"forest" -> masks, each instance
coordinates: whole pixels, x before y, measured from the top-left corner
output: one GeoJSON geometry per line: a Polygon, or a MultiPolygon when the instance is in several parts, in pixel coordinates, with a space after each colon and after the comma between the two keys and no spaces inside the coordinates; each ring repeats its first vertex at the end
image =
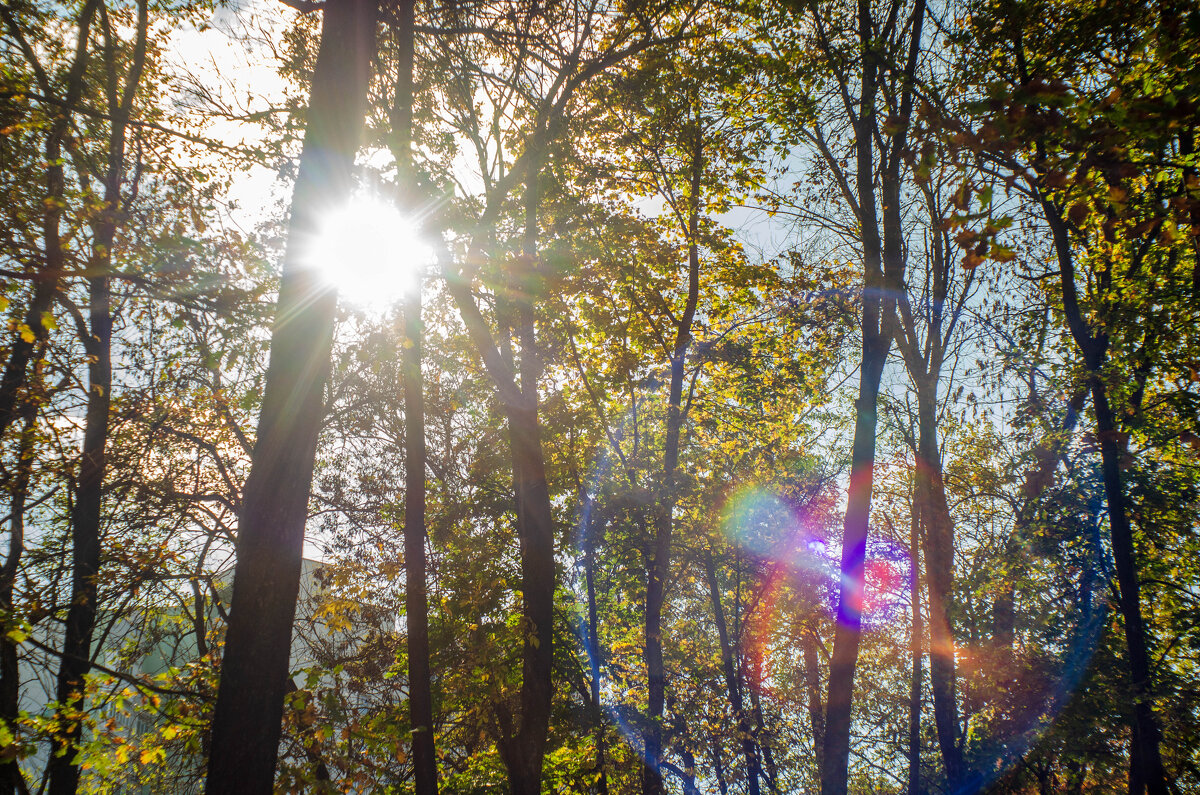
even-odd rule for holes
{"type": "Polygon", "coordinates": [[[1200,6],[1188,0],[0,0],[0,795],[100,793],[301,793],[745,795],[1175,794],[1200,790],[1200,6]]]}

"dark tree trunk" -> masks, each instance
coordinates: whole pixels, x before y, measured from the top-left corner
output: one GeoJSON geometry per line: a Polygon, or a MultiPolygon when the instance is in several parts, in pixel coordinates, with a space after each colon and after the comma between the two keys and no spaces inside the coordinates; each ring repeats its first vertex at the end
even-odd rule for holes
{"type": "Polygon", "coordinates": [[[747,775],[747,792],[751,795],[760,795],[759,764],[752,730],[744,705],[734,652],[730,640],[720,593],[715,566],[711,551],[705,551],[705,568],[719,640],[728,696],[737,728],[737,732],[745,760],[747,775]]]}
{"type": "MultiPolygon", "coordinates": [[[[82,735],[81,722],[67,715],[85,712],[84,678],[92,667],[92,640],[98,609],[98,584],[102,552],[101,531],[112,386],[111,338],[113,325],[111,287],[112,256],[121,206],[127,132],[134,97],[140,85],[146,58],[149,19],[148,0],[139,0],[135,48],[123,86],[117,84],[115,68],[108,71],[111,123],[104,180],[103,210],[93,226],[93,250],[88,269],[88,322],[81,341],[88,356],[88,389],[82,450],[71,515],[72,551],[71,596],[64,629],[62,656],[57,681],[60,734],[53,740],[54,750],[47,766],[49,795],[73,795],[78,788],[80,772],[72,751],[82,735]]],[[[102,15],[108,60],[116,59],[106,18],[102,15]]]]}
{"type": "Polygon", "coordinates": [[[900,166],[905,149],[925,7],[924,0],[917,0],[913,8],[907,60],[895,80],[900,99],[898,122],[885,130],[877,117],[876,103],[885,69],[879,53],[871,1],[858,0],[857,29],[861,59],[860,97],[856,114],[847,102],[846,113],[853,121],[855,140],[855,191],[864,270],[862,302],[862,357],[842,548],[841,573],[834,644],[830,664],[821,778],[821,795],[846,795],[848,789],[850,741],[854,679],[860,647],[866,549],[872,499],[879,385],[893,339],[895,298],[904,286],[905,254],[900,203],[900,166]],[[877,164],[875,137],[883,139],[877,164]],[[876,173],[882,205],[877,202],[876,173]]]}
{"type": "MultiPolygon", "coordinates": [[[[85,348],[89,356],[89,382],[83,445],[71,518],[72,540],[72,575],[70,604],[65,624],[61,663],[57,679],[57,700],[61,706],[59,735],[54,739],[54,751],[47,765],[49,795],[73,795],[78,787],[80,773],[72,750],[81,737],[81,722],[66,715],[85,711],[84,677],[91,670],[92,638],[97,615],[98,583],[101,560],[101,526],[112,379],[111,356],[112,315],[109,272],[110,260],[106,253],[96,265],[99,275],[88,278],[90,326],[85,348]]],[[[111,251],[113,236],[111,228],[95,242],[98,250],[111,251]]],[[[109,203],[110,212],[114,211],[116,199],[109,203]]]]}
{"type": "Polygon", "coordinates": [[[415,787],[416,795],[434,795],[437,791],[437,771],[433,717],[425,551],[426,533],[425,514],[426,502],[425,481],[426,459],[421,343],[422,339],[421,298],[419,284],[405,304],[405,346],[402,356],[405,410],[406,479],[404,540],[406,580],[406,623],[408,642],[410,720],[412,728],[415,787]]]}
{"type": "Polygon", "coordinates": [[[596,509],[593,501],[589,506],[584,533],[585,573],[587,596],[588,624],[588,653],[591,678],[590,685],[590,694],[596,714],[595,740],[596,744],[596,768],[598,773],[597,790],[600,795],[608,795],[608,785],[606,771],[606,741],[605,732],[606,724],[601,700],[600,647],[598,633],[598,612],[595,587],[595,548],[605,524],[604,518],[595,515],[596,509]]]}
{"type": "Polygon", "coordinates": [[[924,523],[923,541],[928,597],[930,640],[930,675],[934,704],[935,728],[950,790],[954,791],[963,776],[963,762],[959,740],[956,677],[955,643],[948,611],[953,574],[954,531],[946,498],[936,424],[936,381],[931,379],[919,384],[917,390],[918,413],[917,486],[918,502],[924,523]]]}
{"type": "MultiPolygon", "coordinates": [[[[833,651],[830,664],[823,753],[822,795],[843,795],[847,793],[852,698],[861,631],[866,549],[872,491],[877,421],[876,406],[883,367],[886,360],[889,341],[864,322],[864,340],[847,510],[845,518],[841,567],[842,574],[833,651]]],[[[864,303],[874,302],[876,317],[880,311],[879,300],[864,296],[864,303]]],[[[873,310],[864,308],[864,316],[869,315],[873,310]]]]}
{"type": "Polygon", "coordinates": [[[923,795],[920,771],[921,753],[921,722],[923,679],[923,639],[924,629],[921,608],[921,593],[919,531],[920,511],[918,499],[915,494],[910,508],[911,516],[910,553],[912,564],[912,575],[910,592],[912,616],[911,627],[912,669],[910,681],[908,755],[909,772],[908,779],[908,795],[923,795]]]}
{"type": "Polygon", "coordinates": [[[299,586],[305,525],[318,434],[324,411],[321,394],[328,376],[337,295],[304,260],[322,208],[347,199],[352,189],[354,159],[361,142],[375,35],[375,0],[331,0],[324,4],[321,43],[314,72],[304,145],[293,196],[291,217],[265,389],[251,471],[244,490],[230,618],[214,717],[207,785],[209,795],[266,794],[272,791],[287,679],[292,628],[299,586]]]}
{"type": "MultiPolygon", "coordinates": [[[[436,795],[438,789],[436,748],[434,732],[426,572],[426,450],[422,362],[422,280],[424,263],[416,263],[414,270],[419,275],[403,305],[404,333],[401,359],[405,414],[405,458],[404,537],[406,588],[405,595],[408,662],[409,710],[416,795],[436,795]]],[[[415,0],[401,0],[397,7],[396,33],[399,53],[393,118],[394,152],[406,206],[412,210],[416,193],[412,155],[413,123],[413,81],[415,0]]]]}
{"type": "Polygon", "coordinates": [[[1157,719],[1153,708],[1150,669],[1150,657],[1145,626],[1140,605],[1140,590],[1132,528],[1129,518],[1121,462],[1126,454],[1126,446],[1109,404],[1104,384],[1099,377],[1092,377],[1092,395],[1101,454],[1102,473],[1108,509],[1111,540],[1118,585],[1118,596],[1129,654],[1134,713],[1133,742],[1135,763],[1131,775],[1131,793],[1144,789],[1151,795],[1167,795],[1166,776],[1159,748],[1161,740],[1157,719]]]}
{"type": "Polygon", "coordinates": [[[699,257],[699,196],[703,171],[702,132],[697,121],[692,155],[688,220],[689,253],[687,295],[684,311],[677,325],[671,362],[662,474],[662,492],[655,518],[655,541],[648,568],[645,628],[645,654],[648,682],[648,724],[644,737],[643,795],[660,795],[663,791],[661,771],[665,679],[661,634],[662,614],[665,604],[665,581],[669,572],[674,507],[677,499],[676,472],[678,464],[680,433],[683,421],[682,398],[686,361],[692,338],[692,327],[698,303],[700,270],[699,257]]]}
{"type": "MultiPolygon", "coordinates": [[[[1053,237],[1058,264],[1064,313],[1068,327],[1089,372],[1089,386],[1095,411],[1113,554],[1117,578],[1118,599],[1123,621],[1130,667],[1133,708],[1130,783],[1130,794],[1168,795],[1167,778],[1160,751],[1161,735],[1153,704],[1147,634],[1140,605],[1140,588],[1132,526],[1129,519],[1122,466],[1127,444],[1115,417],[1103,378],[1109,344],[1107,333],[1103,328],[1093,329],[1084,315],[1077,292],[1074,256],[1068,227],[1058,209],[1043,199],[1041,205],[1053,237]]],[[[1104,290],[1109,277],[1101,273],[1099,289],[1104,290]]]]}
{"type": "MultiPolygon", "coordinates": [[[[520,715],[514,717],[501,705],[496,709],[500,732],[498,744],[513,795],[535,794],[540,791],[542,764],[547,740],[553,689],[553,604],[556,576],[554,552],[555,528],[546,475],[538,410],[538,380],[542,370],[537,347],[534,301],[541,275],[535,265],[537,250],[540,153],[532,150],[527,159],[525,206],[526,217],[524,250],[512,274],[511,300],[500,301],[501,346],[497,345],[470,289],[469,281],[460,274],[447,279],[447,286],[470,337],[498,391],[508,421],[518,540],[520,544],[522,579],[522,613],[527,633],[523,643],[520,715]],[[521,350],[519,385],[506,335],[512,328],[521,350]]],[[[536,149],[541,137],[535,132],[527,144],[536,149]]],[[[491,218],[499,205],[490,205],[484,216],[491,218]]],[[[477,246],[471,256],[482,253],[477,246]]]]}
{"type": "Polygon", "coordinates": [[[538,217],[541,157],[531,157],[528,163],[524,195],[525,223],[523,252],[514,275],[517,286],[513,309],[517,339],[521,350],[518,394],[508,399],[506,409],[509,430],[522,575],[522,614],[528,631],[523,642],[519,726],[506,719],[499,745],[513,795],[537,795],[541,790],[542,767],[548,735],[553,693],[553,605],[556,583],[555,528],[546,475],[538,407],[538,382],[543,369],[538,351],[534,299],[540,277],[537,263],[538,217]]]}
{"type": "Polygon", "coordinates": [[[819,778],[823,769],[824,736],[825,732],[824,724],[825,716],[821,696],[821,687],[820,664],[818,652],[818,639],[815,629],[809,629],[804,636],[802,652],[810,729],[813,739],[815,769],[819,778]]]}
{"type": "Polygon", "coordinates": [[[554,530],[536,407],[509,406],[508,413],[514,473],[517,480],[518,521],[522,566],[523,615],[529,627],[523,648],[520,727],[501,742],[501,748],[513,795],[538,795],[541,790],[541,772],[548,732],[552,695],[553,596],[555,587],[554,530]]]}
{"type": "MultiPolygon", "coordinates": [[[[9,727],[14,726],[19,714],[20,684],[19,656],[17,645],[8,635],[9,624],[13,619],[15,583],[24,549],[24,523],[27,495],[32,475],[37,412],[35,404],[26,401],[21,408],[24,419],[15,465],[15,476],[10,483],[11,503],[10,537],[8,554],[0,571],[0,644],[0,719],[9,727]]],[[[11,758],[0,763],[0,795],[10,795],[27,790],[17,759],[11,758]]]]}

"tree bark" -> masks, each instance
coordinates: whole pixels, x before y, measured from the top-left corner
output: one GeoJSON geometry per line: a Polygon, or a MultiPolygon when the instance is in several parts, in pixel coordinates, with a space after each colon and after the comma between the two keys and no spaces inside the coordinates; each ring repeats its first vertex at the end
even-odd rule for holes
{"type": "Polygon", "coordinates": [[[542,767],[548,735],[553,693],[553,605],[556,583],[555,528],[547,481],[538,410],[538,382],[543,369],[538,350],[534,298],[540,277],[537,264],[538,217],[539,213],[541,155],[528,159],[524,201],[525,214],[524,245],[514,275],[517,285],[513,313],[516,323],[516,337],[521,350],[518,395],[506,401],[522,572],[522,613],[527,630],[523,643],[519,726],[505,726],[500,748],[513,795],[537,795],[541,790],[542,767]]]}
{"type": "MultiPolygon", "coordinates": [[[[96,241],[97,250],[105,252],[94,265],[99,275],[88,278],[90,327],[84,345],[89,357],[89,385],[83,444],[71,520],[72,544],[72,575],[70,603],[65,624],[61,663],[57,678],[57,698],[62,729],[53,740],[54,749],[47,766],[49,795],[73,795],[78,787],[80,772],[72,750],[81,737],[81,721],[72,716],[85,711],[84,677],[91,670],[92,638],[97,615],[98,583],[101,561],[101,527],[112,380],[111,349],[112,322],[110,285],[111,251],[113,232],[111,225],[96,241]]],[[[108,200],[109,212],[115,212],[116,198],[108,200]]]]}
{"type": "Polygon", "coordinates": [[[1135,764],[1131,766],[1131,793],[1145,790],[1151,795],[1165,795],[1168,791],[1160,749],[1161,737],[1153,702],[1147,634],[1140,605],[1140,590],[1132,528],[1129,518],[1121,462],[1126,454],[1126,446],[1110,406],[1103,380],[1096,374],[1092,379],[1092,396],[1100,444],[1102,475],[1108,508],[1111,540],[1118,585],[1118,598],[1123,620],[1128,651],[1134,707],[1133,743],[1135,764]]]}
{"type": "Polygon", "coordinates": [[[244,491],[231,610],[216,706],[207,784],[209,795],[271,793],[280,736],[292,630],[300,577],[304,534],[317,438],[324,411],[321,394],[328,376],[337,292],[324,284],[305,258],[323,208],[347,199],[352,189],[354,159],[361,142],[375,35],[375,0],[329,0],[324,5],[321,42],[314,73],[306,131],[292,203],[290,225],[264,395],[250,475],[244,491]]]}

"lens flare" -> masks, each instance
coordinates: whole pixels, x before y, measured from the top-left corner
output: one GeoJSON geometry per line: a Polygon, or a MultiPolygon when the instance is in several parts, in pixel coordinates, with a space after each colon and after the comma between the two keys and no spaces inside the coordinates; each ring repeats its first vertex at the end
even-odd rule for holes
{"type": "MultiPolygon", "coordinates": [[[[856,597],[865,647],[873,649],[873,661],[890,660],[900,681],[907,684],[912,662],[913,591],[921,597],[925,709],[930,710],[931,656],[954,660],[966,773],[957,783],[940,782],[941,791],[956,795],[981,792],[1012,767],[1039,740],[1076,691],[1107,621],[1101,546],[1097,538],[1080,544],[1070,536],[1045,538],[1037,528],[1013,528],[1001,555],[968,536],[966,523],[955,551],[955,590],[950,603],[952,639],[931,649],[928,590],[909,546],[872,527],[862,560],[863,584],[856,597]],[[996,589],[1002,573],[988,569],[998,559],[1012,587],[1010,612],[1018,616],[1006,640],[999,639],[1003,611],[996,589]],[[961,616],[965,609],[975,611],[969,623],[961,616]]],[[[734,651],[746,684],[756,696],[796,710],[800,719],[813,708],[800,694],[820,692],[828,672],[830,645],[837,624],[841,584],[843,496],[832,483],[814,496],[793,497],[801,477],[782,485],[759,483],[730,488],[711,522],[723,541],[710,549],[724,561],[739,559],[739,616],[734,651]]],[[[581,608],[578,629],[591,666],[599,673],[601,707],[633,752],[645,757],[646,685],[639,621],[644,619],[636,583],[644,576],[646,532],[652,532],[656,496],[630,485],[627,471],[602,454],[590,473],[578,514],[576,595],[581,608]],[[594,609],[599,632],[593,639],[588,608],[594,609]]],[[[696,642],[687,632],[716,632],[713,614],[675,616],[677,634],[664,641],[678,653],[696,642]]],[[[708,600],[703,571],[680,572],[696,562],[681,551],[672,564],[683,577],[675,581],[673,598],[683,598],[682,588],[695,587],[693,598],[708,600]]],[[[1073,521],[1099,523],[1096,509],[1072,505],[1073,521]]],[[[927,740],[922,754],[937,755],[936,741],[927,740]]]]}

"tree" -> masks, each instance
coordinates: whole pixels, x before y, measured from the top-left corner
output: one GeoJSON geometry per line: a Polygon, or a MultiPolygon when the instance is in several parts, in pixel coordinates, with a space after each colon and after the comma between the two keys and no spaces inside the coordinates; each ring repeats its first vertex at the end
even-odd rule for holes
{"type": "Polygon", "coordinates": [[[289,232],[253,462],[243,495],[230,619],[213,724],[206,790],[211,793],[268,792],[272,789],[287,681],[288,663],[316,441],[323,414],[322,392],[329,368],[336,294],[306,263],[306,248],[319,226],[322,209],[350,197],[354,159],[361,142],[371,57],[374,52],[376,9],[372,0],[339,0],[323,8],[321,45],[314,70],[304,144],[293,194],[289,232]]]}
{"type": "Polygon", "coordinates": [[[842,582],[838,602],[838,620],[828,684],[821,784],[823,795],[836,795],[847,792],[854,679],[861,633],[864,574],[875,455],[879,385],[895,333],[894,305],[905,274],[901,200],[905,154],[923,41],[921,33],[926,11],[921,0],[911,6],[895,2],[880,12],[864,0],[853,10],[835,7],[833,15],[817,5],[803,7],[801,18],[811,23],[815,72],[831,82],[838,123],[849,126],[854,172],[844,169],[842,158],[831,150],[820,115],[804,134],[825,162],[857,225],[863,265],[860,375],[848,499],[842,547],[842,582]],[[858,98],[851,95],[852,86],[858,86],[858,98]]]}
{"type": "Polygon", "coordinates": [[[1064,26],[1053,33],[1029,29],[1029,20],[1048,10],[1038,5],[983,6],[972,27],[1013,55],[1013,68],[986,67],[995,79],[978,137],[968,139],[1007,172],[1009,185],[1037,205],[1052,239],[1064,321],[1082,361],[1082,381],[1091,397],[1102,467],[1119,598],[1129,658],[1133,709],[1130,792],[1166,793],[1170,779],[1161,758],[1161,727],[1154,707],[1150,648],[1152,635],[1144,619],[1134,523],[1131,516],[1124,460],[1129,456],[1129,431],[1120,417],[1138,417],[1151,373],[1163,364],[1158,339],[1177,315],[1168,308],[1178,295],[1187,294],[1192,269],[1181,264],[1193,251],[1170,231],[1191,214],[1186,161],[1194,146],[1191,132],[1176,133],[1168,121],[1195,87],[1179,66],[1186,53],[1144,48],[1144,41],[1172,36],[1179,21],[1157,18],[1145,25],[1141,4],[1132,3],[1101,12],[1071,5],[1055,11],[1064,26]],[[1018,131],[1030,134],[1028,148],[999,142],[1018,131]],[[1154,318],[1140,333],[1127,323],[1133,317],[1154,318]],[[1147,280],[1150,269],[1165,274],[1161,280],[1147,280]],[[1124,56],[1111,61],[1108,47],[1124,56]],[[1148,69],[1158,77],[1144,82],[1148,69]]]}

